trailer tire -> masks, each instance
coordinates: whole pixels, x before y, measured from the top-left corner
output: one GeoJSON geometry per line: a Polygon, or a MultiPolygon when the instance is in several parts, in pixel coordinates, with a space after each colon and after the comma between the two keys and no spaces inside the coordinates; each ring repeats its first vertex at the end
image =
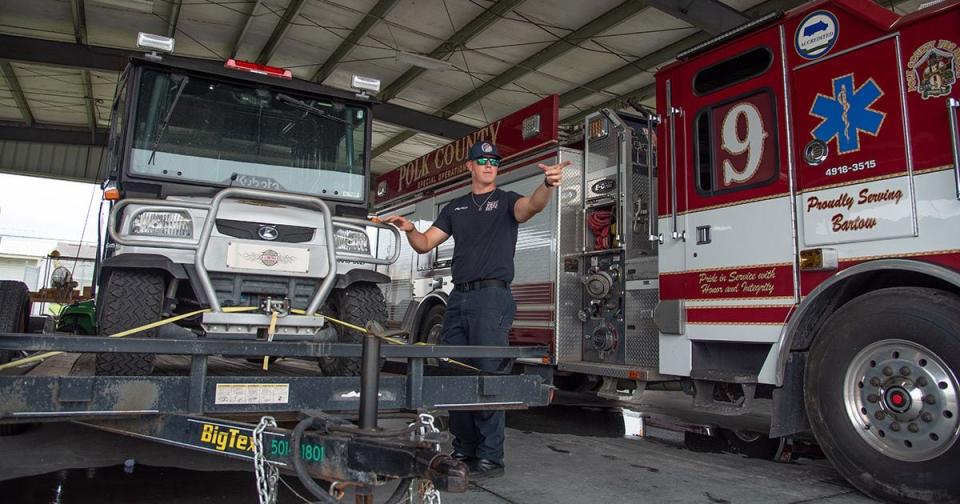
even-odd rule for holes
{"type": "Polygon", "coordinates": [[[829,318],[813,343],[805,370],[804,398],[812,430],[822,450],[840,473],[858,489],[876,498],[894,502],[960,502],[960,478],[956,478],[956,468],[960,463],[958,385],[955,370],[960,369],[960,297],[937,289],[896,287],[873,291],[848,302],[829,318]]]}
{"type": "MultiPolygon", "coordinates": [[[[337,289],[332,292],[330,298],[323,310],[325,314],[351,324],[363,327],[370,321],[376,321],[385,326],[387,318],[386,302],[382,292],[377,285],[369,283],[354,283],[343,289],[337,289]]],[[[358,376],[361,372],[361,358],[319,358],[318,363],[324,375],[331,376],[358,376]]],[[[363,343],[363,333],[333,323],[337,333],[337,341],[341,343],[363,343]]]]}
{"type": "MultiPolygon", "coordinates": [[[[19,333],[26,332],[29,324],[29,289],[24,283],[17,281],[0,281],[0,333],[19,333]]],[[[0,349],[0,365],[9,362],[17,356],[17,352],[0,349]]]]}
{"type": "MultiPolygon", "coordinates": [[[[166,283],[166,278],[162,273],[151,271],[116,270],[111,273],[104,287],[101,291],[97,313],[97,329],[107,336],[160,320],[162,316],[166,283]]],[[[127,376],[148,375],[152,374],[156,354],[148,353],[101,353],[96,355],[96,376],[127,376]]],[[[159,330],[155,328],[136,334],[136,338],[155,338],[159,330]]]]}

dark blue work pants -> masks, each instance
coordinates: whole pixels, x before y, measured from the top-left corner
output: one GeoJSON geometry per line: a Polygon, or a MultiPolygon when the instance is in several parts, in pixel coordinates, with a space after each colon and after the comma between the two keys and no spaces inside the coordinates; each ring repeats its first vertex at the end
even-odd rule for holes
{"type": "MultiPolygon", "coordinates": [[[[475,345],[508,346],[508,336],[516,310],[516,305],[509,289],[498,287],[486,287],[465,292],[452,291],[447,304],[443,322],[442,342],[451,345],[475,345]]],[[[490,460],[503,465],[503,454],[505,419],[504,411],[450,411],[450,430],[454,437],[453,446],[456,451],[465,455],[490,460]]],[[[468,359],[464,362],[486,372],[504,370],[510,363],[510,359],[468,359]]]]}

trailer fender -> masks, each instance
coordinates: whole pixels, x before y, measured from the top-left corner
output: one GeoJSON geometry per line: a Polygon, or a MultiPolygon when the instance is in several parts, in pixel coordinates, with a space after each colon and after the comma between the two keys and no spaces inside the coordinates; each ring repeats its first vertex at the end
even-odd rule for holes
{"type": "Polygon", "coordinates": [[[354,269],[342,274],[337,274],[337,279],[334,288],[338,289],[342,289],[356,283],[363,282],[377,284],[383,284],[390,283],[390,278],[386,275],[376,271],[364,269],[354,269]]]}

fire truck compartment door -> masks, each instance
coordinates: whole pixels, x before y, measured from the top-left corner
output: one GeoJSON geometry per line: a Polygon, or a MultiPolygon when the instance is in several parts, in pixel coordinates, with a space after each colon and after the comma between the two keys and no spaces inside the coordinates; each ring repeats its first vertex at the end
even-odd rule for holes
{"type": "Polygon", "coordinates": [[[800,248],[852,242],[916,236],[917,226],[911,176],[912,168],[907,145],[908,133],[904,118],[904,81],[899,65],[898,37],[882,39],[860,48],[799,66],[793,70],[791,88],[794,96],[796,152],[798,190],[797,205],[800,248]]]}

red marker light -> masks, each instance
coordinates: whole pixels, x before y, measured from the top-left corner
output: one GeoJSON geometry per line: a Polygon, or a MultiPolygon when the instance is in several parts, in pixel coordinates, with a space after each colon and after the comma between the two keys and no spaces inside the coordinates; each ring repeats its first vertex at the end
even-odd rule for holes
{"type": "Polygon", "coordinates": [[[224,66],[232,69],[250,72],[273,77],[277,77],[287,79],[292,79],[292,72],[287,69],[232,59],[228,59],[224,66]]]}

